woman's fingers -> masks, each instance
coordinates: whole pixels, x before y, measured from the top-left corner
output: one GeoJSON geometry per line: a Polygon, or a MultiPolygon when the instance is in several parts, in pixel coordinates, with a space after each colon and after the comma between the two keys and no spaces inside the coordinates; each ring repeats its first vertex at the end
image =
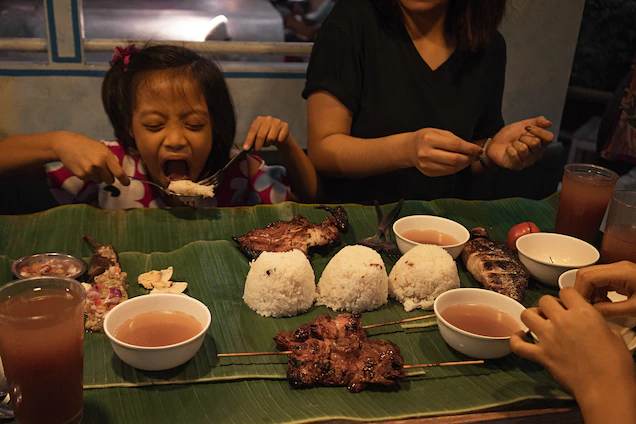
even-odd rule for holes
{"type": "MultiPolygon", "coordinates": [[[[538,302],[538,306],[542,313],[547,319],[552,320],[560,316],[560,314],[564,312],[565,308],[563,304],[556,298],[549,295],[545,295],[540,298],[538,302]]],[[[567,289],[567,288],[560,291],[560,296],[562,296],[562,292],[567,289]]]]}
{"type": "Polygon", "coordinates": [[[536,362],[542,363],[542,351],[541,346],[529,343],[524,340],[525,336],[524,332],[520,331],[512,335],[510,340],[510,344],[513,352],[522,357],[536,362]]]}
{"type": "Polygon", "coordinates": [[[450,152],[457,153],[476,158],[484,151],[479,145],[464,140],[447,131],[427,131],[423,136],[423,140],[429,147],[450,152]]]}
{"type": "Polygon", "coordinates": [[[462,169],[472,164],[475,160],[475,157],[459,153],[436,149],[432,151],[430,155],[430,159],[435,162],[442,165],[446,165],[452,168],[460,168],[462,169]]]}
{"type": "Polygon", "coordinates": [[[546,146],[554,140],[554,134],[542,128],[547,128],[547,127],[551,126],[551,122],[550,125],[546,127],[541,128],[541,127],[533,125],[529,125],[524,128],[530,134],[537,137],[540,141],[543,146],[546,146]]]}
{"type": "MultiPolygon", "coordinates": [[[[108,168],[110,174],[115,178],[120,181],[122,185],[126,186],[130,185],[130,180],[128,176],[123,169],[114,155],[110,155],[107,160],[106,164],[108,168]]],[[[110,181],[109,184],[113,184],[110,181]]]]}
{"type": "Polygon", "coordinates": [[[261,121],[262,121],[261,117],[257,117],[252,123],[249,129],[244,142],[243,147],[244,150],[249,150],[254,144],[257,135],[261,125],[261,121]]]}
{"type": "Polygon", "coordinates": [[[536,160],[540,158],[542,154],[543,150],[543,146],[540,139],[538,137],[528,134],[524,134],[519,137],[518,142],[524,144],[528,149],[531,156],[536,160]]]}
{"type": "Polygon", "coordinates": [[[523,162],[520,157],[518,152],[516,150],[512,145],[510,145],[506,147],[506,154],[508,158],[510,165],[510,169],[517,170],[523,169],[523,162]]]}
{"type": "Polygon", "coordinates": [[[616,302],[602,302],[596,303],[592,306],[606,318],[632,316],[636,315],[636,297],[631,297],[624,301],[616,302]]]}
{"type": "Polygon", "coordinates": [[[574,286],[584,298],[589,299],[595,287],[604,287],[615,290],[636,289],[636,275],[634,275],[636,268],[633,264],[620,262],[616,264],[601,265],[597,265],[580,269],[577,272],[574,286]]]}

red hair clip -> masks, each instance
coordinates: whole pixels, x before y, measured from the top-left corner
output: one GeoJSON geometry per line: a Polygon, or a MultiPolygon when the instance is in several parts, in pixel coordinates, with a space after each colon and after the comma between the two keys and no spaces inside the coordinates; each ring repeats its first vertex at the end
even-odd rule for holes
{"type": "Polygon", "coordinates": [[[124,72],[126,72],[130,59],[131,55],[138,51],[133,43],[125,47],[116,47],[112,58],[109,63],[112,67],[116,63],[122,58],[124,62],[124,72]]]}

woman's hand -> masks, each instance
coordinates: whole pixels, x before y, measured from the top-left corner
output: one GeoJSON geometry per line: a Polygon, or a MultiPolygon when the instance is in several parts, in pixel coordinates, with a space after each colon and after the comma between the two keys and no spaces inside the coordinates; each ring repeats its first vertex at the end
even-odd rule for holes
{"type": "Polygon", "coordinates": [[[448,131],[431,128],[425,128],[412,133],[408,141],[411,145],[411,159],[412,165],[425,175],[432,177],[450,175],[454,174],[469,166],[477,160],[482,151],[479,145],[466,141],[456,136],[452,133],[448,131]]]}
{"type": "MultiPolygon", "coordinates": [[[[609,402],[623,395],[629,398],[636,395],[636,384],[634,384],[634,366],[632,358],[622,339],[611,330],[601,315],[573,288],[565,288],[560,291],[560,301],[552,296],[543,296],[538,303],[539,308],[528,309],[522,313],[521,319],[538,338],[539,342],[535,344],[528,343],[522,339],[523,333],[517,333],[511,337],[511,346],[514,352],[523,357],[539,363],[546,367],[559,382],[576,397],[583,410],[585,416],[586,408],[603,407],[605,403],[597,403],[601,398],[609,402]]],[[[621,411],[627,416],[626,411],[621,411]]]]}
{"type": "Polygon", "coordinates": [[[125,186],[130,185],[130,180],[120,165],[118,160],[108,147],[101,143],[88,137],[78,134],[70,132],[62,132],[57,134],[53,142],[52,147],[56,155],[65,167],[76,176],[83,180],[91,181],[98,184],[103,182],[110,185],[117,179],[125,186]]]}
{"type": "Polygon", "coordinates": [[[243,145],[243,150],[248,150],[253,146],[256,151],[260,151],[262,148],[274,145],[278,147],[290,141],[290,135],[289,124],[277,118],[269,116],[258,116],[253,122],[249,130],[243,145]]]}
{"type": "Polygon", "coordinates": [[[606,265],[597,265],[580,269],[576,272],[575,288],[584,298],[592,300],[596,309],[605,317],[636,316],[636,264],[628,261],[622,261],[617,263],[606,265]],[[607,297],[607,292],[613,290],[628,297],[627,301],[611,302],[607,297]]]}
{"type": "Polygon", "coordinates": [[[522,170],[532,165],[542,157],[543,151],[547,145],[553,141],[554,135],[545,129],[551,127],[552,123],[543,116],[535,118],[521,121],[506,126],[499,131],[494,137],[486,152],[489,160],[501,167],[514,170],[522,170]]]}

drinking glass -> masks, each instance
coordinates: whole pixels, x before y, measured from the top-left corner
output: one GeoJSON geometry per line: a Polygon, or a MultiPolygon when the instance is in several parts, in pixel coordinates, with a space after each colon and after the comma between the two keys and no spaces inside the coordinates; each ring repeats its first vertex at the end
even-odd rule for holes
{"type": "Polygon", "coordinates": [[[0,350],[16,420],[21,424],[44,423],[52,424],[81,422],[83,410],[83,340],[84,336],[83,307],[85,292],[81,284],[72,279],[60,277],[33,277],[0,286],[0,350]]]}
{"type": "Polygon", "coordinates": [[[613,191],[619,176],[613,171],[599,166],[588,164],[570,164],[565,166],[555,227],[555,232],[576,237],[590,243],[594,243],[613,191]]]}
{"type": "Polygon", "coordinates": [[[609,209],[608,216],[601,248],[601,263],[612,263],[624,260],[636,262],[636,190],[618,190],[613,193],[609,209]]]}

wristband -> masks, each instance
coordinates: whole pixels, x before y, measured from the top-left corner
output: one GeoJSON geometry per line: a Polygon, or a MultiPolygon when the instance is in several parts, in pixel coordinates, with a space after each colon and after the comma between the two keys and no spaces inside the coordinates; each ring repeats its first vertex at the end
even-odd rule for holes
{"type": "Polygon", "coordinates": [[[482,149],[482,153],[479,157],[479,161],[483,168],[488,169],[495,168],[496,166],[487,156],[487,149],[490,144],[493,140],[493,139],[489,137],[486,141],[482,149]]]}

